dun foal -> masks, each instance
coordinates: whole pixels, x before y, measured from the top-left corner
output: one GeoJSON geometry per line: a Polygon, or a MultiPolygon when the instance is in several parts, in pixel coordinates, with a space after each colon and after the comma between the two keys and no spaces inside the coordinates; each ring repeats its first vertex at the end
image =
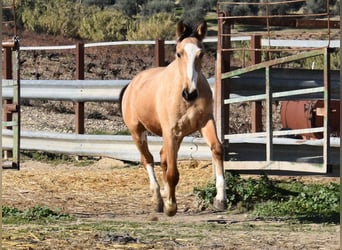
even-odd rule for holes
{"type": "Polygon", "coordinates": [[[152,199],[156,207],[156,210],[160,212],[164,211],[168,216],[176,215],[177,209],[175,190],[179,180],[179,173],[177,167],[177,154],[181,143],[184,137],[199,130],[205,139],[212,152],[216,173],[216,182],[217,194],[213,205],[218,209],[223,210],[227,207],[221,145],[217,137],[213,115],[213,99],[210,87],[206,79],[201,72],[201,62],[204,52],[202,42],[206,34],[207,26],[204,21],[194,30],[182,22],[178,22],[176,32],[177,40],[175,60],[166,67],[153,68],[139,73],[121,93],[121,105],[123,118],[141,155],[141,162],[148,174],[152,193],[152,199]],[[159,185],[154,174],[154,160],[148,148],[147,131],[163,137],[163,145],[160,153],[161,167],[163,171],[164,189],[165,202],[163,202],[159,185]]]}

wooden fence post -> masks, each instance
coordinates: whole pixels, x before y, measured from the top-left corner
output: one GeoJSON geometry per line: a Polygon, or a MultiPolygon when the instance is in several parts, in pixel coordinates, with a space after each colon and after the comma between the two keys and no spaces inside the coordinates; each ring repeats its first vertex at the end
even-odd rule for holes
{"type": "MultiPolygon", "coordinates": [[[[252,102],[251,111],[251,117],[252,127],[251,129],[253,133],[262,131],[262,105],[261,101],[254,101],[256,102],[252,102]]],[[[251,59],[252,64],[256,64],[261,63],[261,36],[259,35],[252,35],[251,38],[251,46],[252,50],[251,59]]]]}
{"type": "MultiPolygon", "coordinates": [[[[75,75],[76,80],[84,80],[84,44],[82,43],[77,43],[76,48],[76,77],[75,75]]],[[[76,102],[75,107],[75,133],[78,134],[84,134],[85,130],[84,121],[84,102],[76,102]]]]}
{"type": "Polygon", "coordinates": [[[165,41],[161,39],[157,39],[155,42],[155,47],[154,51],[155,61],[154,63],[156,67],[160,67],[165,66],[165,41]]]}

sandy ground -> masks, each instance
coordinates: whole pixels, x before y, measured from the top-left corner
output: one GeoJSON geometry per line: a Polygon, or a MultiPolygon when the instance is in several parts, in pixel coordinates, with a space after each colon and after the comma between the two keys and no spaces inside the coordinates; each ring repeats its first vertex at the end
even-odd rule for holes
{"type": "MultiPolygon", "coordinates": [[[[91,221],[95,222],[110,221],[118,224],[125,229],[133,224],[141,225],[136,229],[129,231],[131,235],[145,239],[144,243],[139,245],[110,243],[91,231],[83,231],[69,237],[69,241],[73,242],[72,246],[62,240],[61,235],[55,236],[49,228],[54,225],[24,225],[20,227],[30,228],[30,233],[41,240],[32,242],[32,237],[25,236],[21,238],[21,246],[27,247],[18,247],[18,226],[12,225],[4,225],[5,237],[3,241],[5,249],[135,249],[280,249],[339,249],[339,225],[311,224],[293,224],[279,220],[260,220],[244,214],[235,214],[224,212],[216,212],[212,210],[200,211],[197,206],[192,188],[206,185],[212,179],[212,167],[210,162],[191,162],[185,161],[179,163],[180,179],[177,189],[177,195],[179,211],[175,217],[168,217],[163,214],[153,212],[151,204],[147,174],[143,168],[111,159],[101,159],[88,166],[77,166],[77,164],[50,164],[33,161],[24,161],[20,171],[11,171],[7,170],[3,172],[3,205],[23,209],[39,205],[45,205],[52,209],[57,209],[62,212],[76,215],[79,221],[91,221]],[[146,230],[150,232],[157,229],[166,234],[176,235],[173,241],[160,236],[151,239],[145,234],[140,234],[141,230],[146,230]],[[43,234],[40,230],[44,230],[44,237],[38,237],[43,234]],[[29,248],[22,242],[31,244],[29,248]],[[98,248],[99,241],[103,243],[98,248]]],[[[158,166],[156,170],[159,179],[162,174],[158,166]]],[[[59,228],[66,235],[68,230],[59,228]]]]}

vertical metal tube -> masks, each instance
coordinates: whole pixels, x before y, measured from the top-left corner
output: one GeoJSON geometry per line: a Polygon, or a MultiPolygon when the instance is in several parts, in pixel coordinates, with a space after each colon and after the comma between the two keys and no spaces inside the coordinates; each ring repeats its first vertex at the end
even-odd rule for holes
{"type": "MultiPolygon", "coordinates": [[[[262,106],[261,101],[252,102],[251,120],[252,122],[252,129],[251,129],[253,133],[262,131],[262,106]]],[[[261,36],[259,35],[252,35],[251,40],[251,49],[252,47],[251,62],[252,64],[256,64],[261,63],[261,36]]]]}
{"type": "Polygon", "coordinates": [[[323,148],[323,159],[324,163],[323,166],[327,172],[328,170],[329,159],[330,137],[330,53],[329,48],[325,48],[324,59],[324,118],[323,125],[324,123],[323,141],[324,139],[323,148]]]}
{"type": "Polygon", "coordinates": [[[265,74],[266,84],[265,82],[266,94],[266,161],[269,162],[273,160],[273,143],[272,114],[272,89],[270,81],[270,67],[266,67],[265,70],[265,74]]]}
{"type": "Polygon", "coordinates": [[[20,51],[19,40],[16,38],[14,38],[14,46],[12,54],[13,60],[13,71],[15,74],[14,79],[16,80],[14,85],[13,88],[13,102],[16,106],[16,110],[13,112],[12,121],[14,121],[13,132],[13,148],[12,167],[17,169],[18,171],[20,168],[20,123],[21,125],[20,118],[20,64],[20,51]]]}

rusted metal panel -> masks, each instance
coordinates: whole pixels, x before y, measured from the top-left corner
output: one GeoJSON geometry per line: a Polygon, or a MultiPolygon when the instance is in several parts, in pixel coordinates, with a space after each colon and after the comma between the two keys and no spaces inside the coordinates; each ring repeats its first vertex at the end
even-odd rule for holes
{"type": "MultiPolygon", "coordinates": [[[[303,100],[299,101],[281,101],[281,124],[284,129],[297,129],[312,128],[323,127],[324,123],[324,115],[326,111],[323,100],[303,100]]],[[[336,136],[340,136],[340,101],[331,100],[330,115],[330,133],[336,136]]],[[[300,136],[304,139],[319,139],[323,138],[323,132],[312,133],[303,134],[300,136]]]]}

